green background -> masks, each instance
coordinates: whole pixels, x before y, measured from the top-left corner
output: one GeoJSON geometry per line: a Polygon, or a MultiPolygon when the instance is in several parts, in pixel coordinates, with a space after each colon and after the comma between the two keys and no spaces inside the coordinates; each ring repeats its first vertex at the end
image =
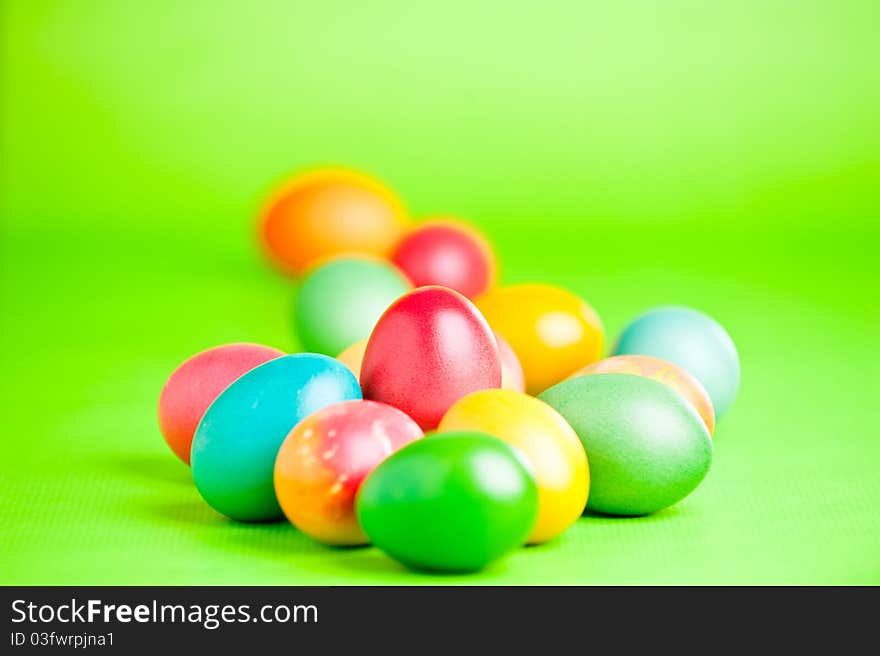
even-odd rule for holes
{"type": "Polygon", "coordinates": [[[873,0],[784,1],[460,2],[238,2],[43,1],[2,2],[0,96],[2,196],[0,582],[7,584],[680,583],[880,583],[880,345],[880,76],[879,5],[873,0]],[[740,348],[744,380],[738,402],[717,429],[714,468],[696,493],[672,509],[642,519],[585,518],[556,543],[522,550],[479,575],[440,577],[409,573],[372,548],[335,550],[319,546],[286,524],[252,526],[229,523],[200,502],[186,468],[167,450],[156,428],[155,403],[164,379],[185,356],[221,342],[248,340],[296,349],[288,321],[292,286],[263,263],[254,240],[253,212],[269,187],[288,171],[323,163],[347,164],[378,176],[397,189],[416,218],[443,213],[472,220],[492,238],[500,257],[502,281],[548,281],[578,291],[598,309],[612,338],[632,315],[653,304],[680,303],[702,308],[726,325],[740,348]]]}

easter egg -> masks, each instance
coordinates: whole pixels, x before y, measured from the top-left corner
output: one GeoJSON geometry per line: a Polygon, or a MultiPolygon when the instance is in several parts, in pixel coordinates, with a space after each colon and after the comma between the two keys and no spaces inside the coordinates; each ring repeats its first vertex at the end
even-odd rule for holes
{"type": "Polygon", "coordinates": [[[259,218],[260,238],[266,253],[280,269],[290,274],[299,274],[323,259],[344,254],[363,254],[387,257],[404,233],[408,223],[404,209],[394,194],[378,181],[357,172],[340,169],[323,169],[295,177],[275,193],[266,205],[259,218]]]}
{"type": "Polygon", "coordinates": [[[372,543],[391,557],[412,568],[445,571],[472,571],[480,569],[524,543],[534,525],[538,510],[538,494],[535,482],[522,456],[507,444],[493,437],[472,431],[432,434],[399,450],[379,465],[365,480],[356,498],[356,511],[359,522],[372,543]]]}
{"type": "Polygon", "coordinates": [[[557,410],[575,430],[588,455],[591,481],[587,508],[602,513],[617,515],[645,515],[671,506],[690,494],[705,477],[712,461],[712,443],[705,425],[695,409],[681,395],[657,380],[629,374],[604,374],[575,377],[548,389],[538,397],[557,410]]]}
{"type": "Polygon", "coordinates": [[[671,362],[650,356],[634,355],[621,355],[603,359],[574,373],[571,377],[594,374],[619,373],[645,376],[660,381],[675,390],[693,405],[705,423],[710,436],[714,433],[715,419],[713,405],[707,393],[700,383],[686,371],[671,362]]]}
{"type": "Polygon", "coordinates": [[[361,398],[357,381],[348,369],[336,360],[323,355],[306,353],[281,357],[254,368],[227,387],[210,406],[196,429],[191,456],[194,481],[200,494],[211,507],[230,518],[243,521],[260,521],[278,518],[282,513],[275,496],[273,477],[276,456],[283,441],[297,423],[317,410],[334,403],[361,398]]]}
{"type": "Polygon", "coordinates": [[[533,395],[564,379],[573,372],[599,359],[602,353],[604,332],[600,319],[591,306],[577,296],[563,289],[543,284],[521,284],[493,290],[477,299],[476,304],[491,326],[506,339],[518,357],[524,371],[526,390],[533,395]]]}
{"type": "Polygon", "coordinates": [[[313,352],[335,355],[356,341],[368,338],[377,320],[391,303],[412,287],[407,279],[391,264],[378,260],[348,257],[334,259],[312,270],[305,278],[297,295],[294,313],[296,331],[304,349],[313,352]]]}
{"type": "Polygon", "coordinates": [[[488,324],[471,302],[459,293],[444,287],[430,286],[418,288],[404,295],[388,308],[377,323],[369,339],[364,355],[360,380],[365,398],[387,403],[402,410],[411,417],[425,430],[436,427],[443,415],[455,401],[469,393],[481,389],[501,387],[501,366],[498,345],[488,324]]]}
{"type": "Polygon", "coordinates": [[[505,389],[477,391],[461,399],[453,405],[440,422],[438,431],[480,431],[496,437],[519,449],[530,465],[537,484],[539,504],[537,520],[528,538],[529,543],[545,542],[559,535],[580,517],[587,501],[590,483],[587,457],[578,436],[558,412],[544,402],[522,393],[505,389]]]}
{"type": "Polygon", "coordinates": [[[502,388],[521,392],[525,392],[525,382],[522,367],[516,354],[504,338],[496,332],[494,334],[498,345],[500,358],[501,368],[502,388]]]}
{"type": "Polygon", "coordinates": [[[703,386],[711,399],[717,419],[727,412],[736,398],[740,379],[740,364],[736,348],[730,336],[720,324],[710,317],[694,309],[683,307],[662,307],[647,312],[633,320],[622,332],[614,349],[614,355],[633,354],[650,355],[676,364],[694,376],[703,386]]]}
{"type": "Polygon", "coordinates": [[[423,433],[416,423],[400,410],[387,405],[371,401],[350,401],[327,406],[307,417],[295,426],[282,444],[275,462],[274,481],[276,496],[284,513],[294,526],[317,540],[334,545],[366,544],[368,540],[358,524],[354,511],[354,498],[365,477],[381,462],[399,448],[421,437],[423,433]]]}
{"type": "Polygon", "coordinates": [[[495,279],[496,266],[492,250],[485,238],[471,227],[461,223],[441,220],[429,222],[414,228],[404,236],[393,252],[392,259],[397,266],[401,268],[416,286],[437,285],[451,288],[470,298],[474,298],[490,289],[495,279]]]}
{"type": "Polygon", "coordinates": [[[158,404],[158,420],[160,431],[167,444],[182,461],[189,465],[191,447],[196,427],[209,406],[224,389],[235,380],[255,367],[285,354],[281,351],[264,345],[246,343],[234,343],[211,348],[194,355],[182,363],[170,376],[161,391],[158,404]]]}
{"type": "Polygon", "coordinates": [[[364,339],[356,342],[345,349],[336,357],[341,362],[359,379],[364,354],[368,340],[364,339]]]}

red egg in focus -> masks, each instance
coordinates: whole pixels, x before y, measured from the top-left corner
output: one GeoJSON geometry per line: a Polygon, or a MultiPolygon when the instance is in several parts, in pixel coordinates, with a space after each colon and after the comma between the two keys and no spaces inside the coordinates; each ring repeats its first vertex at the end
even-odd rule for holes
{"type": "Polygon", "coordinates": [[[402,410],[411,417],[425,430],[435,428],[446,411],[460,398],[474,391],[501,387],[501,361],[497,342],[485,319],[471,302],[459,293],[445,287],[429,286],[416,289],[402,296],[389,307],[378,321],[369,339],[362,364],[360,381],[365,398],[386,403],[402,410]]]}
{"type": "Polygon", "coordinates": [[[358,524],[354,511],[355,496],[364,478],[390,454],[424,435],[418,425],[402,411],[382,403],[356,400],[328,406],[312,414],[295,426],[280,448],[275,464],[274,482],[277,499],[288,519],[301,531],[322,542],[335,545],[367,544],[368,540],[358,524]]]}
{"type": "Polygon", "coordinates": [[[472,299],[486,292],[494,283],[496,272],[495,260],[491,247],[485,238],[470,226],[453,221],[437,220],[420,225],[405,235],[393,252],[392,260],[409,278],[415,286],[438,285],[451,288],[472,299]]]}
{"type": "Polygon", "coordinates": [[[208,349],[194,355],[182,363],[169,377],[161,392],[158,405],[158,419],[160,431],[168,445],[183,462],[190,465],[190,451],[195,431],[206,410],[227,386],[252,369],[268,361],[286,355],[281,351],[271,347],[249,343],[233,343],[208,349]]]}

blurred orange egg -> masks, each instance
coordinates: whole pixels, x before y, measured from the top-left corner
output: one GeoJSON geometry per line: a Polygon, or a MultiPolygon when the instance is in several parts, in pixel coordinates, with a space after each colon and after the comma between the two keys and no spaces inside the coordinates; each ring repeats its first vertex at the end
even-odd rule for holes
{"type": "Polygon", "coordinates": [[[283,271],[292,275],[300,274],[313,265],[327,258],[345,254],[363,254],[388,257],[408,226],[406,213],[399,199],[379,181],[354,171],[333,168],[314,171],[294,178],[280,188],[266,205],[259,218],[259,234],[264,249],[272,261],[283,271]]]}

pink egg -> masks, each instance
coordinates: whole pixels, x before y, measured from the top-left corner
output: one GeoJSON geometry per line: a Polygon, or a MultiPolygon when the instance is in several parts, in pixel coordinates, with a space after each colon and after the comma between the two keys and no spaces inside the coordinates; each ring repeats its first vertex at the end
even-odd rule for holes
{"type": "Polygon", "coordinates": [[[286,355],[283,351],[263,345],[248,343],[233,343],[208,349],[194,355],[182,363],[170,376],[161,391],[158,407],[158,418],[160,431],[169,446],[182,461],[189,465],[191,447],[194,433],[206,410],[222,391],[234,381],[252,369],[268,361],[286,355]]]}
{"type": "Polygon", "coordinates": [[[501,384],[501,361],[497,342],[487,323],[475,306],[461,294],[445,287],[429,286],[418,288],[402,296],[389,307],[378,321],[369,339],[362,364],[360,381],[365,398],[383,402],[403,410],[425,430],[435,428],[444,414],[460,398],[479,389],[499,388],[501,384]]]}
{"type": "Polygon", "coordinates": [[[333,545],[355,545],[369,542],[355,518],[354,501],[363,480],[381,462],[398,449],[421,437],[423,433],[417,424],[403,412],[391,406],[371,401],[354,400],[327,406],[304,419],[295,426],[282,445],[275,462],[274,485],[277,499],[286,516],[298,529],[318,540],[333,545]]]}
{"type": "Polygon", "coordinates": [[[501,388],[521,392],[525,392],[525,382],[524,375],[520,361],[510,345],[499,333],[494,332],[498,344],[501,363],[502,375],[501,388]]]}

